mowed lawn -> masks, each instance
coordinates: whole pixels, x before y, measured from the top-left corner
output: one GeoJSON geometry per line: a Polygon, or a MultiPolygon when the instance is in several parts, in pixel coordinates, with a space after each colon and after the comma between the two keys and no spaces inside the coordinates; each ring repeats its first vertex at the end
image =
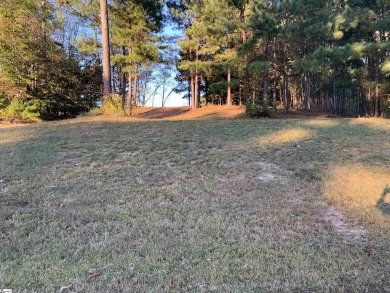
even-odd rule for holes
{"type": "Polygon", "coordinates": [[[287,292],[390,292],[390,119],[292,119],[288,120],[206,119],[174,121],[152,121],[100,118],[83,118],[74,120],[0,129],[0,288],[10,288],[17,292],[287,292]]]}

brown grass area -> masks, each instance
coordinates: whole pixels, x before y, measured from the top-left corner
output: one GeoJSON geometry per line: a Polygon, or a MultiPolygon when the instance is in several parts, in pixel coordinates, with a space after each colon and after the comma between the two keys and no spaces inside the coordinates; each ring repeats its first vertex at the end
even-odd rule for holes
{"type": "Polygon", "coordinates": [[[361,164],[348,164],[346,165],[330,166],[329,171],[330,176],[324,183],[325,198],[326,198],[339,209],[350,216],[353,215],[359,223],[368,226],[379,226],[389,230],[390,227],[390,220],[389,216],[390,210],[388,207],[390,200],[389,190],[390,184],[390,172],[389,168],[379,167],[368,167],[361,164]]]}
{"type": "Polygon", "coordinates": [[[173,120],[177,121],[182,120],[194,120],[217,119],[222,119],[245,118],[245,106],[223,106],[211,105],[196,109],[191,109],[191,107],[141,107],[134,109],[132,117],[123,116],[99,115],[89,115],[81,116],[76,119],[71,120],[71,123],[90,122],[128,122],[132,121],[163,120],[173,120]]]}
{"type": "Polygon", "coordinates": [[[211,105],[196,109],[192,109],[189,107],[179,107],[157,108],[150,108],[146,107],[137,109],[135,112],[134,118],[147,119],[162,119],[177,120],[204,119],[227,118],[236,118],[243,117],[245,113],[245,106],[223,106],[211,105]]]}
{"type": "Polygon", "coordinates": [[[0,128],[8,128],[19,127],[24,126],[29,124],[23,123],[12,123],[8,121],[0,121],[0,128]]]}

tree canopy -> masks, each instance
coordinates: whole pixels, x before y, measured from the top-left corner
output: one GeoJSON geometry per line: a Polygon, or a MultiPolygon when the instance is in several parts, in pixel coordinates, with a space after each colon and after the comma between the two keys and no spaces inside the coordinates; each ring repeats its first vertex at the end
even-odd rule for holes
{"type": "Polygon", "coordinates": [[[169,0],[164,1],[146,0],[101,0],[108,5],[101,6],[98,0],[5,0],[0,3],[0,116],[13,117],[28,120],[45,120],[72,117],[97,105],[99,101],[105,102],[118,99],[120,109],[130,115],[132,107],[145,104],[148,98],[162,88],[167,92],[181,93],[194,109],[206,104],[246,105],[248,114],[253,116],[266,115],[277,108],[288,112],[290,108],[315,109],[346,116],[369,116],[390,115],[390,31],[389,3],[385,0],[366,1],[356,0],[341,1],[305,0],[278,1],[250,0],[169,0]],[[100,16],[105,11],[108,16],[109,43],[101,32],[105,29],[100,16]],[[176,84],[167,81],[163,72],[172,72],[172,67],[177,72],[176,84]],[[107,58],[106,87],[104,100],[102,82],[103,64],[107,58]],[[174,37],[172,30],[181,33],[180,37],[174,37]],[[103,54],[108,47],[109,58],[103,54]],[[171,48],[179,48],[177,52],[171,48]]]}

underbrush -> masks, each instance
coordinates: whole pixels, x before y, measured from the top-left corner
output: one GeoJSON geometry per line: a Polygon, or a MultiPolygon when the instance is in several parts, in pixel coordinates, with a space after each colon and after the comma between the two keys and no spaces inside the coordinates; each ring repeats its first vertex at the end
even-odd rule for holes
{"type": "Polygon", "coordinates": [[[127,116],[126,113],[125,109],[123,109],[122,104],[122,97],[118,95],[114,95],[112,96],[108,96],[103,98],[102,103],[102,107],[101,105],[100,110],[103,115],[118,116],[127,116]]]}
{"type": "Polygon", "coordinates": [[[30,101],[26,103],[16,99],[9,102],[6,107],[0,110],[0,115],[8,120],[18,120],[28,122],[38,122],[42,121],[39,107],[39,103],[35,101],[30,101]]]}

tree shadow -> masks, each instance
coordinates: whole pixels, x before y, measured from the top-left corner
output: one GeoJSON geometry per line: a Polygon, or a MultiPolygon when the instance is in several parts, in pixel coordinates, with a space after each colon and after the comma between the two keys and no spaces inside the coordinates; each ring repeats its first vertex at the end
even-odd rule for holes
{"type": "Polygon", "coordinates": [[[390,215],[390,202],[385,202],[386,197],[389,193],[390,195],[390,187],[388,186],[384,189],[383,193],[377,202],[376,206],[382,213],[382,214],[386,215],[390,215]]]}
{"type": "Polygon", "coordinates": [[[191,110],[191,108],[189,107],[175,107],[177,108],[171,107],[167,107],[163,108],[152,108],[149,110],[139,114],[138,114],[134,116],[138,118],[149,119],[160,119],[172,117],[180,115],[187,112],[191,110]]]}

